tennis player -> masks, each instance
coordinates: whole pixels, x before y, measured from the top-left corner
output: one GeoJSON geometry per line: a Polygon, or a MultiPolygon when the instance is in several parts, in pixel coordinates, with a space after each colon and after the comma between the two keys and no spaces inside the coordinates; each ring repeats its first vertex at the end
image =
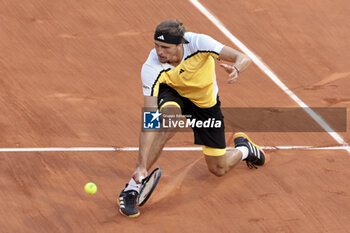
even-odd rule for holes
{"type": "MultiPolygon", "coordinates": [[[[228,84],[235,82],[240,74],[252,63],[249,57],[230,47],[226,46],[207,35],[190,32],[186,32],[182,22],[175,20],[168,20],[160,23],[156,28],[154,35],[154,46],[142,68],[141,77],[143,85],[144,107],[155,107],[164,115],[185,115],[196,120],[214,119],[222,123],[215,128],[207,128],[193,127],[195,144],[202,145],[205,158],[209,171],[217,176],[222,176],[242,160],[246,161],[248,167],[252,168],[265,163],[265,155],[261,148],[252,142],[246,134],[237,132],[234,136],[235,149],[226,149],[225,131],[223,117],[221,110],[215,71],[215,59],[223,60],[234,65],[224,64],[219,65],[229,74],[228,84]]],[[[136,168],[130,181],[122,191],[118,200],[120,212],[129,217],[139,216],[140,212],[136,206],[136,202],[139,191],[141,178],[147,176],[147,172],[159,157],[165,144],[174,134],[174,129],[148,132],[144,131],[140,133],[140,149],[136,168]]]]}

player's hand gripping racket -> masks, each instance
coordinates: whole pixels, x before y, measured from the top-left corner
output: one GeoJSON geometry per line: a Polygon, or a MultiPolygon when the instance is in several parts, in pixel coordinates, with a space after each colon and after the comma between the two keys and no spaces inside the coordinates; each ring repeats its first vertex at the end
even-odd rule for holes
{"type": "Polygon", "coordinates": [[[142,180],[142,183],[139,195],[137,199],[137,203],[139,207],[140,206],[144,205],[151,195],[157,185],[162,173],[162,169],[158,167],[159,168],[154,169],[149,176],[142,180]]]}

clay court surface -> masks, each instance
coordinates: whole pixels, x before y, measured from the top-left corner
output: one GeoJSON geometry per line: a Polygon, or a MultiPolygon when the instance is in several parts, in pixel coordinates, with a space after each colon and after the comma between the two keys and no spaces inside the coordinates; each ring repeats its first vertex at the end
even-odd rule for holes
{"type": "MultiPolygon", "coordinates": [[[[209,174],[201,151],[164,152],[156,165],[163,168],[163,175],[159,185],[148,203],[142,207],[140,218],[132,219],[121,216],[116,207],[116,199],[133,171],[137,156],[136,151],[100,152],[0,152],[0,233],[95,232],[281,232],[335,233],[350,232],[350,153],[345,150],[266,150],[272,160],[265,166],[252,171],[242,162],[226,176],[219,178],[209,174]],[[87,181],[96,183],[99,191],[94,195],[87,195],[82,188],[87,181]]],[[[224,34],[188,1],[164,1],[84,0],[78,1],[9,0],[0,2],[0,139],[0,148],[99,147],[137,147],[143,101],[140,76],[140,69],[153,45],[153,30],[161,20],[178,18],[182,20],[189,31],[209,34],[225,44],[237,48],[224,34]]],[[[311,0],[307,1],[239,0],[201,0],[202,4],[212,13],[240,40],[250,49],[302,100],[310,107],[350,107],[350,22],[349,18],[350,4],[348,0],[311,0]]],[[[241,74],[237,83],[228,86],[226,74],[220,69],[216,69],[222,105],[226,107],[297,107],[298,105],[253,64],[247,71],[241,74]]],[[[250,132],[249,136],[258,144],[264,146],[302,146],[325,147],[340,146],[327,132],[307,133],[278,133],[250,132]]],[[[192,133],[179,133],[168,143],[167,147],[193,147],[192,133]]],[[[348,143],[350,143],[349,125],[346,132],[338,133],[348,143]]],[[[231,132],[227,132],[227,141],[232,145],[231,132]]]]}

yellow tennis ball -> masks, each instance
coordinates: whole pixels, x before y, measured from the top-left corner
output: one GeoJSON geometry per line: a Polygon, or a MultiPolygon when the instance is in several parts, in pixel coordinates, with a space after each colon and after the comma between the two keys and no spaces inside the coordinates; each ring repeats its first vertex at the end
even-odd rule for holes
{"type": "Polygon", "coordinates": [[[84,188],[86,193],[91,194],[95,194],[97,190],[97,187],[94,183],[90,182],[88,183],[84,186],[84,188]]]}

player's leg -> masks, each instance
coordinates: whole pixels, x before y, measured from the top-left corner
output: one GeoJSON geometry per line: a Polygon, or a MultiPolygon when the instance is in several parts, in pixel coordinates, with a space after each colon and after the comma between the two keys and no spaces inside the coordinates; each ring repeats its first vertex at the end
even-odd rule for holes
{"type": "Polygon", "coordinates": [[[225,174],[242,160],[245,160],[250,168],[255,167],[255,165],[263,165],[265,161],[265,156],[261,148],[252,142],[246,134],[242,133],[238,133],[234,135],[235,148],[226,151],[224,118],[221,111],[219,98],[217,104],[210,108],[205,109],[197,108],[193,111],[195,119],[200,119],[204,121],[208,119],[216,119],[214,120],[222,123],[220,124],[216,124],[206,129],[202,129],[194,128],[195,142],[197,144],[204,145],[203,150],[209,171],[218,176],[221,176],[225,174]]]}
{"type": "MultiPolygon", "coordinates": [[[[146,145],[147,149],[146,153],[148,154],[147,159],[146,166],[146,170],[149,170],[159,157],[162,151],[162,150],[166,143],[170,139],[175,135],[175,129],[169,128],[163,128],[160,132],[156,132],[154,135],[154,140],[153,138],[152,144],[146,145]]],[[[178,117],[175,116],[181,116],[181,107],[177,103],[172,101],[168,101],[160,107],[160,112],[162,113],[163,119],[169,118],[169,116],[174,121],[178,120],[178,117]]],[[[140,161],[138,161],[139,165],[140,161]]]]}
{"type": "MultiPolygon", "coordinates": [[[[133,174],[134,181],[139,181],[141,176],[144,177],[147,175],[147,172],[157,160],[161,153],[164,146],[168,140],[174,136],[176,129],[172,128],[162,128],[157,131],[152,130],[151,132],[147,131],[141,132],[140,141],[140,149],[136,168],[133,174]]],[[[167,122],[169,118],[173,121],[179,120],[184,105],[180,96],[174,89],[165,84],[160,84],[159,88],[158,101],[158,107],[161,114],[163,120],[167,122]]]]}
{"type": "MultiPolygon", "coordinates": [[[[140,150],[138,158],[137,166],[134,172],[132,177],[129,182],[121,193],[118,202],[120,209],[119,209],[122,214],[129,217],[136,217],[140,215],[140,212],[136,206],[136,202],[140,186],[141,186],[141,177],[146,177],[148,169],[156,162],[160,155],[164,146],[169,139],[175,135],[175,131],[170,129],[162,129],[161,131],[155,132],[142,132],[140,138],[140,150]]],[[[163,116],[164,115],[181,115],[181,109],[177,107],[177,104],[169,103],[160,109],[163,116]]]]}
{"type": "Polygon", "coordinates": [[[246,134],[242,133],[235,133],[234,138],[235,148],[228,150],[224,153],[223,149],[219,149],[203,146],[203,150],[209,171],[218,176],[222,176],[224,175],[242,160],[246,161],[249,168],[258,168],[255,166],[262,166],[267,162],[268,158],[263,151],[258,145],[254,144],[246,134]]]}
{"type": "MultiPolygon", "coordinates": [[[[118,204],[119,204],[121,213],[129,217],[137,217],[140,213],[136,206],[136,201],[141,183],[139,178],[147,176],[147,170],[156,162],[160,155],[164,146],[169,139],[174,136],[176,130],[169,128],[167,129],[163,129],[159,131],[141,132],[140,139],[140,149],[136,168],[131,179],[119,196],[118,204]]],[[[166,85],[161,85],[159,90],[158,101],[159,109],[163,117],[171,116],[177,116],[181,115],[181,107],[183,103],[175,91],[166,85]]],[[[175,117],[171,120],[176,120],[176,117],[175,117]]]]}
{"type": "Polygon", "coordinates": [[[228,171],[238,164],[242,159],[242,152],[236,149],[218,149],[205,146],[203,146],[203,151],[208,168],[210,172],[217,176],[221,176],[225,175],[228,171]]]}
{"type": "Polygon", "coordinates": [[[211,125],[207,128],[200,128],[196,127],[192,128],[193,132],[194,132],[195,144],[203,145],[203,151],[205,158],[209,171],[217,176],[221,176],[225,174],[233,167],[241,161],[242,155],[239,150],[226,150],[225,129],[223,116],[220,107],[220,102],[221,101],[217,100],[217,104],[210,108],[205,108],[205,109],[194,106],[192,108],[191,114],[195,119],[200,120],[205,122],[209,119],[214,119],[218,124],[211,125]]]}

